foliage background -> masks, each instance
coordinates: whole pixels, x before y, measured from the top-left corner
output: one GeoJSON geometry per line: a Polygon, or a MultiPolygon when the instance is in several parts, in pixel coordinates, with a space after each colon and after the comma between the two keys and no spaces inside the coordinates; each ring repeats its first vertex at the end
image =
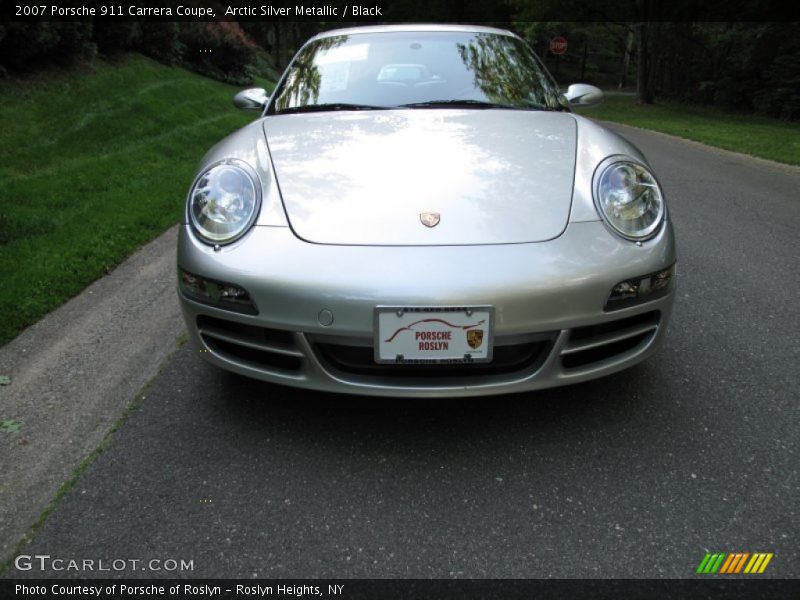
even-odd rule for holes
{"type": "MultiPolygon", "coordinates": [[[[763,2],[748,0],[722,4],[711,1],[703,4],[705,13],[683,0],[660,3],[650,0],[596,0],[590,3],[573,0],[500,0],[489,5],[479,0],[393,0],[387,19],[418,21],[421,15],[429,21],[485,22],[511,29],[525,37],[559,81],[567,83],[582,81],[610,88],[636,89],[639,102],[648,104],[661,99],[685,101],[790,120],[800,119],[800,22],[764,21],[763,2]],[[568,51],[558,58],[548,51],[549,40],[557,34],[568,38],[568,51]],[[718,20],[724,14],[736,15],[737,22],[691,21],[688,16],[718,20]],[[572,21],[559,21],[569,14],[572,21]]],[[[271,78],[286,65],[301,43],[319,31],[358,23],[316,21],[112,22],[99,20],[76,22],[13,22],[0,26],[0,73],[26,73],[45,67],[135,51],[172,66],[178,65],[231,84],[248,85],[258,76],[271,78]]]]}

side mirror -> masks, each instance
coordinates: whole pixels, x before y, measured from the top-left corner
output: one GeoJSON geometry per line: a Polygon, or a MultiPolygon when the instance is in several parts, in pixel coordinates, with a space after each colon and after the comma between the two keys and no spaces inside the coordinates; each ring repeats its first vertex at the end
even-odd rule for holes
{"type": "Polygon", "coordinates": [[[571,84],[568,88],[564,95],[571,107],[578,108],[594,106],[602,102],[604,96],[602,90],[594,86],[586,84],[571,84]]]}
{"type": "Polygon", "coordinates": [[[234,105],[238,108],[246,110],[255,110],[259,111],[263,110],[269,100],[269,96],[264,88],[250,88],[241,91],[236,94],[233,99],[234,105]]]}

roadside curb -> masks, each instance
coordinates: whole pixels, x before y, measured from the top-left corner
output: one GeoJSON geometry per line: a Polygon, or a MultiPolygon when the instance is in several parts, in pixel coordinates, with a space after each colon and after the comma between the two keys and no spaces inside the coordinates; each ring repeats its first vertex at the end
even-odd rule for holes
{"type": "Polygon", "coordinates": [[[0,431],[0,453],[5,471],[0,486],[0,563],[5,561],[55,498],[62,484],[69,480],[75,468],[100,445],[143,388],[177,347],[184,329],[175,289],[175,251],[178,228],[177,224],[135,253],[109,274],[91,284],[82,292],[26,330],[0,350],[0,374],[11,376],[10,385],[0,386],[0,420],[7,419],[19,424],[18,432],[0,431]]]}

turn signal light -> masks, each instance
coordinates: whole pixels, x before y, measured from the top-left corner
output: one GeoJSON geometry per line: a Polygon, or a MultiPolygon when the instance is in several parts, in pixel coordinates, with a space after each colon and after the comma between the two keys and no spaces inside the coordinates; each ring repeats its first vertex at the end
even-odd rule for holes
{"type": "Polygon", "coordinates": [[[247,291],[236,285],[211,280],[180,270],[179,277],[180,290],[187,298],[228,310],[249,314],[258,314],[257,310],[247,291]]]}
{"type": "Polygon", "coordinates": [[[618,283],[613,287],[604,307],[604,311],[612,311],[649,301],[666,295],[672,288],[675,271],[675,264],[661,271],[618,283]]]}

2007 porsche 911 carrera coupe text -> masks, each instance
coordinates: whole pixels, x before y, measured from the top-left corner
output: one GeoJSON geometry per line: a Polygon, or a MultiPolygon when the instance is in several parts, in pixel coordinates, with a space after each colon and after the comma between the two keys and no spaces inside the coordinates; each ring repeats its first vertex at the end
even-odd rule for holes
{"type": "Polygon", "coordinates": [[[483,27],[417,25],[366,27],[333,31],[313,37],[298,52],[269,98],[263,89],[244,90],[233,99],[237,106],[260,111],[260,118],[217,144],[205,157],[190,190],[178,247],[179,295],[190,336],[210,362],[234,372],[272,382],[327,391],[392,396],[461,396],[517,392],[583,381],[622,370],[650,356],[664,336],[674,297],[676,249],[662,191],[643,155],[627,141],[570,110],[601,101],[602,91],[579,83],[562,93],[526,43],[510,32],[483,27]]]}

